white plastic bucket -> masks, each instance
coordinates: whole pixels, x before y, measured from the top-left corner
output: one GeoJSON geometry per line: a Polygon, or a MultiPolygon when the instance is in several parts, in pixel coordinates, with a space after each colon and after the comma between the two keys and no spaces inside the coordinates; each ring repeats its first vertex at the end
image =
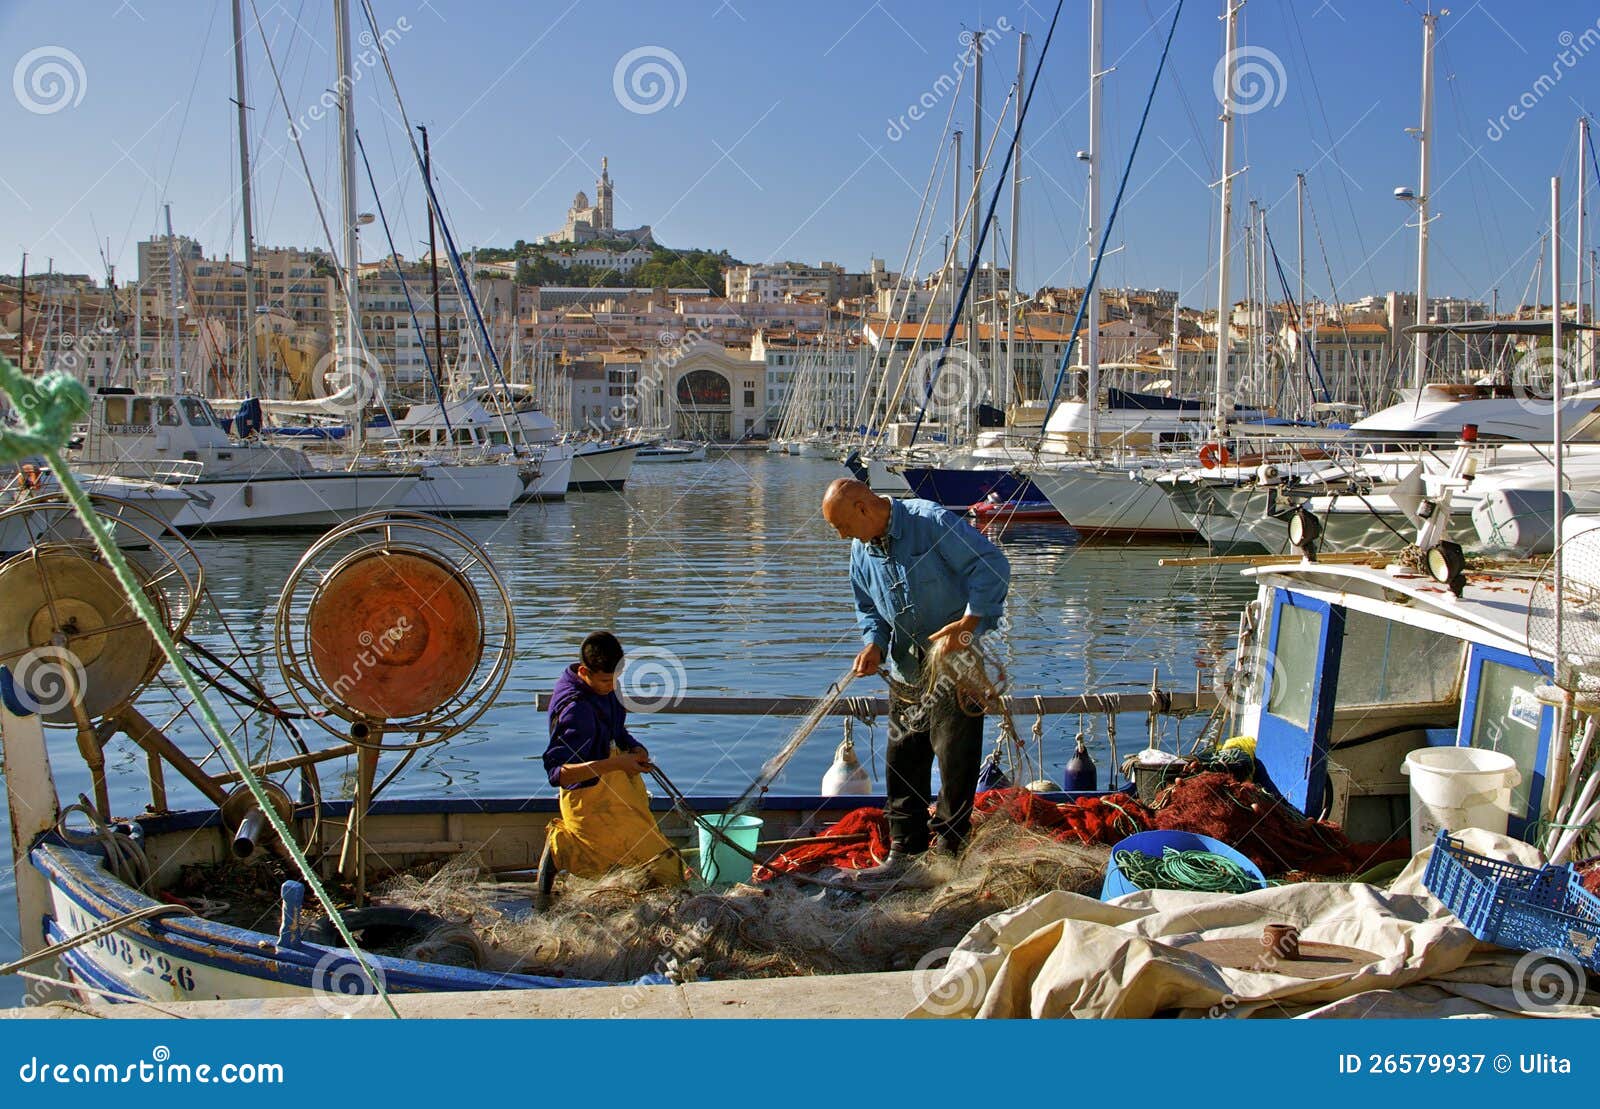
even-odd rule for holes
{"type": "Polygon", "coordinates": [[[1522,779],[1513,759],[1504,753],[1472,747],[1433,747],[1414,750],[1407,754],[1402,770],[1410,779],[1411,817],[1411,845],[1414,853],[1432,844],[1438,829],[1480,828],[1503,834],[1507,830],[1512,790],[1522,779]]]}

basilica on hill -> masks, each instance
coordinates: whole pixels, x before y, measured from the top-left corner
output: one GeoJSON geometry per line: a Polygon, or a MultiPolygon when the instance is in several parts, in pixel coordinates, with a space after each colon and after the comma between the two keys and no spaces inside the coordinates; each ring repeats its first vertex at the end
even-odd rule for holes
{"type": "Polygon", "coordinates": [[[563,228],[546,236],[544,241],[548,243],[582,243],[600,240],[627,240],[640,245],[654,244],[651,226],[629,229],[615,228],[613,205],[614,196],[612,182],[609,176],[607,158],[602,157],[600,177],[597,182],[595,200],[592,206],[586,193],[579,190],[569,210],[563,228]]]}

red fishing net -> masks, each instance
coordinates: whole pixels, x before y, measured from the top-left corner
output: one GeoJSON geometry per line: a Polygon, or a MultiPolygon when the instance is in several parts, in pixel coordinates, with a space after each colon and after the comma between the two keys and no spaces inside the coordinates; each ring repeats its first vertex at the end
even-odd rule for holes
{"type": "Polygon", "coordinates": [[[1160,807],[1154,812],[1154,828],[1203,834],[1236,848],[1270,876],[1296,872],[1325,876],[1356,875],[1382,862],[1411,856],[1409,841],[1402,836],[1383,843],[1353,843],[1337,825],[1310,820],[1286,802],[1253,783],[1240,781],[1225,773],[1212,771],[1191,776],[1174,783],[1158,800],[1160,807]]]}
{"type": "MultiPolygon", "coordinates": [[[[1059,804],[1026,790],[1009,788],[982,792],[974,800],[974,825],[993,819],[1005,819],[1047,834],[1058,841],[1111,845],[1132,834],[1150,827],[1148,810],[1126,795],[1086,798],[1059,804]]],[[[795,872],[809,873],[825,868],[858,869],[875,865],[888,856],[889,838],[886,819],[881,808],[854,809],[826,830],[825,836],[841,837],[833,842],[801,844],[786,850],[756,872],[756,880],[767,880],[777,874],[795,872]]]]}
{"type": "MultiPolygon", "coordinates": [[[[1112,846],[1125,837],[1147,829],[1181,830],[1209,836],[1237,849],[1270,876],[1293,874],[1349,877],[1384,862],[1410,856],[1410,845],[1402,836],[1383,843],[1354,843],[1337,825],[1310,820],[1286,802],[1257,785],[1220,772],[1204,772],[1175,782],[1159,799],[1160,807],[1153,811],[1124,793],[1058,803],[1023,789],[1007,788],[978,793],[974,806],[974,824],[1001,818],[1039,831],[1059,841],[1112,846]]],[[[767,880],[780,873],[812,872],[826,868],[857,869],[878,864],[889,854],[889,836],[884,812],[876,807],[852,810],[824,833],[835,840],[793,846],[756,871],[756,880],[767,880]]]]}

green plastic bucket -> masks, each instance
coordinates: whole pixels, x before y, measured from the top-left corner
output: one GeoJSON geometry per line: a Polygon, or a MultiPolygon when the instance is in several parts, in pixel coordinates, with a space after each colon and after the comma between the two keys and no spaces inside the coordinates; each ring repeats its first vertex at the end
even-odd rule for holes
{"type": "MultiPolygon", "coordinates": [[[[754,862],[717,837],[704,825],[698,828],[699,842],[700,873],[703,881],[711,885],[725,885],[751,881],[753,874],[754,862]]],[[[703,818],[704,822],[719,831],[730,841],[753,855],[756,851],[763,820],[750,814],[709,814],[703,818]]]]}

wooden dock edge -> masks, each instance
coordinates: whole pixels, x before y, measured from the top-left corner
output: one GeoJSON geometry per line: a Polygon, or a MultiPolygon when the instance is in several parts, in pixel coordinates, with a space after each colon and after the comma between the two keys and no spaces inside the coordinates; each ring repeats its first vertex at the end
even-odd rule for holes
{"type": "MultiPolygon", "coordinates": [[[[927,988],[929,976],[903,971],[879,973],[754,980],[693,982],[685,985],[638,986],[392,995],[397,1009],[406,1019],[585,1019],[608,1018],[684,1019],[897,1019],[917,1004],[917,987],[927,988]]],[[[192,1019],[321,1019],[338,1018],[393,1019],[376,997],[369,997],[353,1012],[350,997],[303,997],[161,1003],[161,1007],[175,1016],[192,1019]]],[[[71,1018],[151,1019],[163,1016],[148,1006],[132,1004],[72,1005],[0,1010],[0,1018],[42,1019],[71,1018]]]]}

